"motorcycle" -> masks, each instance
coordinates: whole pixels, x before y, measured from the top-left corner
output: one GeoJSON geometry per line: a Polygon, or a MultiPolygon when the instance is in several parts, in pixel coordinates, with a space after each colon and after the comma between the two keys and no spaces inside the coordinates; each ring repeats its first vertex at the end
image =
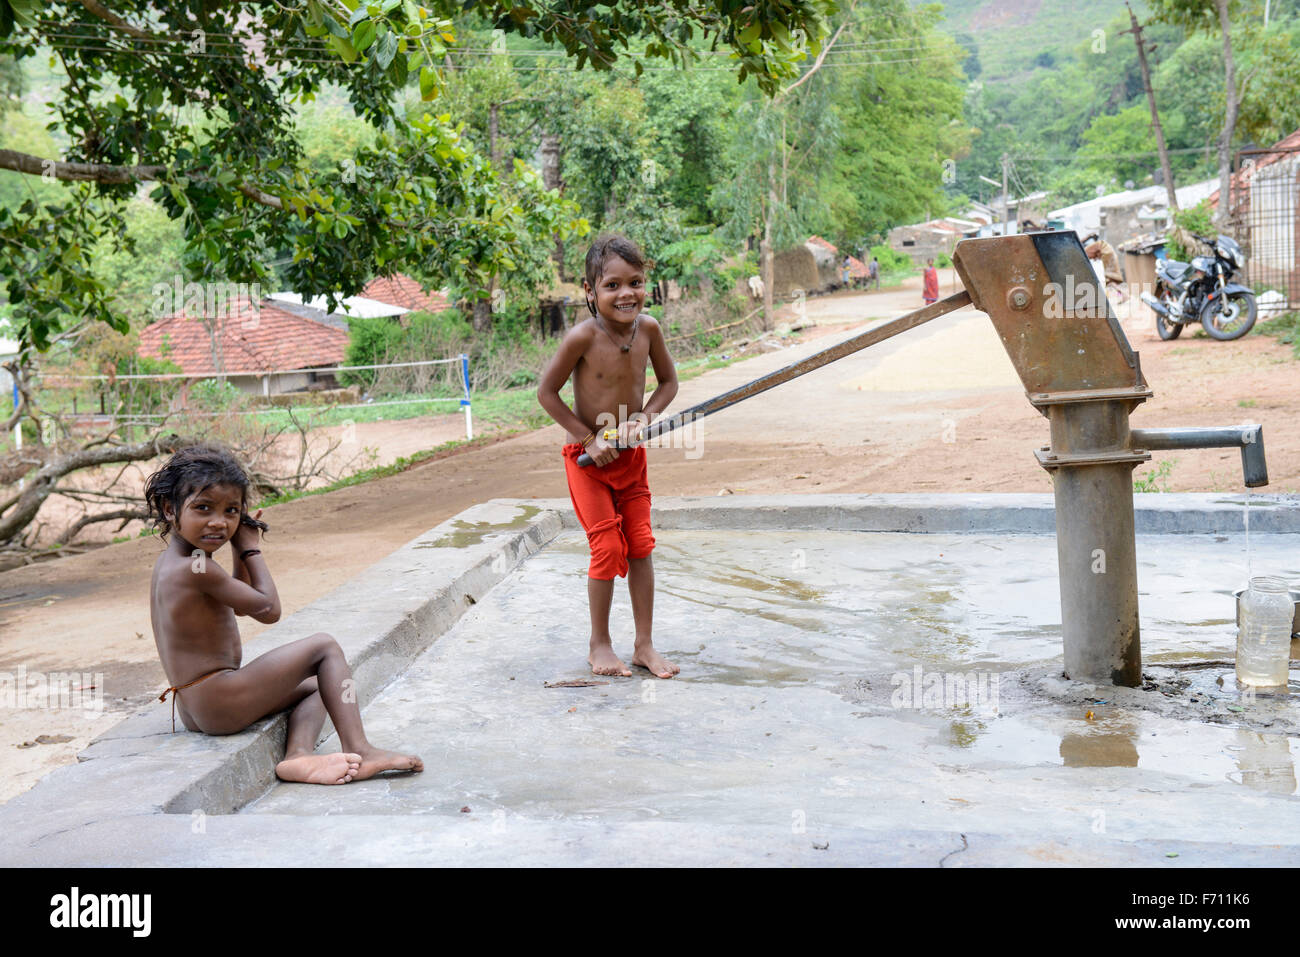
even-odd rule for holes
{"type": "Polygon", "coordinates": [[[1167,259],[1157,261],[1155,294],[1143,293],[1140,298],[1155,312],[1158,336],[1165,340],[1177,339],[1185,326],[1199,322],[1211,338],[1223,341],[1233,340],[1245,335],[1253,326],[1257,317],[1257,305],[1254,292],[1248,287],[1232,281],[1234,274],[1244,266],[1244,258],[1237,242],[1223,234],[1214,239],[1194,234],[1194,238],[1210,247],[1213,255],[1194,257],[1190,264],[1167,259]]]}

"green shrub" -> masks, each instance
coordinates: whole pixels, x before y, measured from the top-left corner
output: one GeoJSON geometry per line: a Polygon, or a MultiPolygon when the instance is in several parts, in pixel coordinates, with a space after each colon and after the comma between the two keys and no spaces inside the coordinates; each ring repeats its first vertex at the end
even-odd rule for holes
{"type": "Polygon", "coordinates": [[[409,315],[407,327],[398,347],[404,354],[404,361],[423,359],[450,358],[465,352],[473,336],[472,325],[459,309],[449,309],[437,313],[417,312],[409,315]]]}
{"type": "MultiPolygon", "coordinates": [[[[344,365],[374,365],[394,361],[404,337],[404,331],[394,319],[380,317],[376,318],[349,318],[349,342],[345,352],[344,365]]],[[[340,380],[344,385],[359,384],[368,387],[374,383],[377,370],[358,370],[340,373],[340,380]]]]}
{"type": "Polygon", "coordinates": [[[1207,198],[1194,207],[1178,211],[1174,215],[1175,228],[1172,232],[1166,247],[1167,256],[1175,261],[1190,262],[1191,258],[1198,254],[1198,245],[1190,234],[1214,236],[1217,232],[1212,220],[1213,214],[1207,198]]]}
{"type": "MultiPolygon", "coordinates": [[[[167,408],[171,400],[180,389],[182,379],[118,379],[113,385],[103,381],[97,384],[97,391],[105,394],[114,404],[119,397],[135,413],[157,413],[167,408]]],[[[165,358],[159,359],[137,355],[128,355],[119,357],[116,363],[117,376],[140,375],[174,375],[183,371],[177,364],[165,358]]]]}
{"type": "Polygon", "coordinates": [[[906,254],[895,251],[889,246],[885,244],[878,244],[870,248],[870,254],[879,261],[880,267],[882,272],[903,270],[913,268],[912,258],[906,254]]]}
{"type": "Polygon", "coordinates": [[[238,407],[244,403],[246,395],[227,379],[205,379],[194,384],[191,388],[189,395],[191,406],[200,411],[214,413],[228,411],[238,407]]]}
{"type": "Polygon", "coordinates": [[[1292,345],[1293,356],[1300,359],[1300,312],[1290,312],[1257,324],[1254,331],[1259,334],[1271,335],[1277,337],[1282,344],[1292,345]]]}

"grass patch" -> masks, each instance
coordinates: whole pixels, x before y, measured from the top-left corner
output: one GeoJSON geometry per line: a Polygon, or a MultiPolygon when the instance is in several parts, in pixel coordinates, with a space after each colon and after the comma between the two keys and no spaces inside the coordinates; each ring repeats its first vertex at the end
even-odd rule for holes
{"type": "Polygon", "coordinates": [[[1258,402],[1254,399],[1244,399],[1238,401],[1237,405],[1242,408],[1253,408],[1257,406],[1258,402]]]}
{"type": "Polygon", "coordinates": [[[1166,493],[1170,491],[1167,480],[1178,460],[1176,458],[1162,461],[1157,464],[1142,476],[1134,479],[1133,488],[1135,493],[1149,493],[1153,492],[1166,493]]]}
{"type": "MultiPolygon", "coordinates": [[[[395,421],[431,415],[460,415],[462,407],[456,402],[445,399],[459,399],[459,395],[421,393],[377,398],[375,404],[348,408],[305,408],[293,410],[297,420],[310,428],[316,428],[383,421],[395,421]],[[402,405],[382,405],[386,401],[403,400],[402,405]]],[[[549,424],[550,419],[537,403],[535,388],[528,387],[479,392],[472,395],[472,413],[475,424],[501,429],[530,429],[549,424]]],[[[272,428],[292,428],[289,412],[277,409],[269,409],[254,416],[257,422],[272,428]]],[[[567,385],[560,395],[571,402],[571,386],[567,385]]]]}
{"type": "Polygon", "coordinates": [[[1261,334],[1273,336],[1279,339],[1282,344],[1292,345],[1292,354],[1294,358],[1300,359],[1300,313],[1292,312],[1257,324],[1254,331],[1261,334]]]}

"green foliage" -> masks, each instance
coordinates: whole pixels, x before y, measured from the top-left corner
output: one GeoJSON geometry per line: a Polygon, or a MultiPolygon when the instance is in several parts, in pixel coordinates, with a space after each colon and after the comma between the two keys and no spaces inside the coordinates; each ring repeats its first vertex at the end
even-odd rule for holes
{"type": "MultiPolygon", "coordinates": [[[[932,19],[922,11],[910,11],[902,4],[890,4],[892,16],[878,20],[875,9],[847,32],[842,42],[883,45],[884,50],[903,45],[915,51],[916,62],[890,62],[848,71],[837,77],[834,109],[841,131],[832,166],[822,178],[822,214],[814,218],[812,231],[834,237],[838,245],[854,249],[862,237],[882,234],[893,226],[946,214],[949,201],[944,172],[969,148],[970,130],[963,117],[964,86],[961,65],[965,51],[934,29],[932,19]]],[[[877,60],[895,60],[899,57],[877,56],[877,60]]]]}
{"type": "Polygon", "coordinates": [[[670,244],[659,249],[655,258],[654,278],[658,280],[674,280],[685,286],[697,286],[706,278],[713,279],[717,274],[720,261],[728,254],[729,246],[716,235],[694,235],[675,243],[670,244]]]}
{"type": "Polygon", "coordinates": [[[1169,493],[1168,480],[1178,459],[1174,458],[1161,461],[1141,476],[1134,479],[1133,484],[1133,492],[1138,493],[1169,493]]]}
{"type": "MultiPolygon", "coordinates": [[[[345,351],[344,365],[354,366],[382,364],[402,360],[394,358],[405,338],[402,328],[392,319],[384,317],[359,317],[349,319],[349,341],[345,351]]],[[[345,385],[358,384],[369,386],[375,382],[379,370],[365,369],[340,372],[339,381],[345,385]]]]}
{"type": "Polygon", "coordinates": [[[1199,254],[1195,241],[1188,234],[1194,233],[1204,236],[1214,236],[1216,231],[1213,221],[1213,212],[1207,199],[1194,207],[1178,211],[1174,216],[1174,223],[1176,227],[1167,244],[1166,251],[1169,258],[1180,262],[1190,262],[1192,257],[1199,254]],[[1184,245],[1184,238],[1193,245],[1184,245]]]}
{"type": "Polygon", "coordinates": [[[422,354],[424,358],[446,358],[460,354],[473,335],[470,325],[461,310],[449,309],[434,313],[420,312],[408,314],[405,340],[409,345],[412,354],[422,354]]]}
{"type": "Polygon", "coordinates": [[[898,252],[885,244],[879,244],[871,247],[868,253],[879,261],[881,276],[908,272],[913,271],[915,267],[911,257],[904,253],[898,252]]]}
{"type": "Polygon", "coordinates": [[[185,242],[181,224],[170,218],[158,204],[144,198],[131,200],[122,210],[125,227],[125,237],[105,236],[96,243],[91,259],[95,276],[115,298],[114,308],[137,327],[151,322],[150,305],[154,300],[152,289],[160,282],[172,287],[178,277],[184,277],[183,261],[185,242]]]}
{"type": "Polygon", "coordinates": [[[1300,312],[1292,312],[1263,322],[1257,323],[1253,332],[1277,337],[1281,343],[1291,345],[1293,357],[1300,360],[1300,312]]]}
{"type": "Polygon", "coordinates": [[[189,394],[190,405],[199,411],[211,413],[219,413],[241,408],[246,402],[246,395],[237,387],[227,379],[204,379],[191,386],[189,394]]]}
{"type": "MultiPolygon", "coordinates": [[[[39,5],[30,0],[1,0],[0,57],[30,58],[54,39],[64,69],[51,126],[67,144],[66,159],[116,169],[112,182],[64,187],[57,198],[30,196],[19,205],[0,205],[0,270],[21,340],[44,350],[57,333],[84,319],[98,319],[124,331],[128,322],[106,280],[94,271],[91,252],[102,241],[130,243],[122,207],[135,195],[138,179],[158,182],[151,196],[183,229],[186,280],[275,283],[268,263],[274,254],[293,257],[280,276],[296,291],[306,295],[355,295],[370,278],[404,268],[438,286],[455,277],[463,287],[484,291],[497,276],[528,273],[540,238],[585,231],[572,205],[543,189],[535,174],[517,169],[510,183],[466,141],[451,115],[433,108],[410,117],[403,112],[400,93],[411,84],[426,104],[437,100],[442,88],[441,64],[456,39],[452,18],[465,8],[452,0],[279,4],[120,0],[111,15],[154,34],[146,45],[125,38],[96,5],[39,5]],[[355,138],[346,169],[330,166],[343,146],[318,137],[296,108],[331,85],[345,91],[355,114],[375,132],[355,138]],[[245,37],[261,38],[252,54],[245,37]]],[[[558,44],[581,66],[609,71],[632,40],[642,41],[645,55],[682,62],[697,57],[692,43],[707,38],[735,52],[734,69],[771,91],[820,48],[831,0],[787,0],[757,16],[752,7],[670,0],[649,7],[629,2],[574,6],[498,0],[478,6],[478,13],[500,29],[558,44]]]]}
{"type": "MultiPolygon", "coordinates": [[[[166,409],[181,387],[181,379],[128,380],[129,397],[128,402],[132,411],[139,413],[157,413],[166,409]]],[[[117,375],[144,375],[155,376],[180,374],[183,370],[175,363],[167,359],[156,359],[146,356],[133,354],[119,357],[116,364],[117,375]]],[[[117,390],[121,393],[123,380],[119,380],[117,390]]],[[[102,383],[100,388],[108,388],[108,383],[102,383]]]]}

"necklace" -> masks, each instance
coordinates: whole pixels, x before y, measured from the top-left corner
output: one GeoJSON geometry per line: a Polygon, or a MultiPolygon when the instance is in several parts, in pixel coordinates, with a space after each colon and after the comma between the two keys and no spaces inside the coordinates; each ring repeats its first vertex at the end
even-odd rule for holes
{"type": "Polygon", "coordinates": [[[634,320],[631,336],[626,344],[619,343],[605,325],[602,317],[597,318],[602,329],[614,344],[618,345],[623,353],[629,353],[633,343],[634,343],[639,325],[639,314],[634,320]]]}

